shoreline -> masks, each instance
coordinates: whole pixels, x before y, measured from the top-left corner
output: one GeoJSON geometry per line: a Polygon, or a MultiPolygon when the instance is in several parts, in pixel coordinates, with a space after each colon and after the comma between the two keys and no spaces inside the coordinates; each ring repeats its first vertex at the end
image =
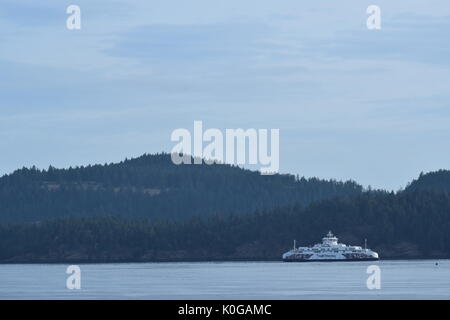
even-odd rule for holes
{"type": "MultiPolygon", "coordinates": [[[[125,261],[121,260],[114,261],[108,260],[97,260],[93,261],[79,260],[72,260],[36,261],[38,260],[30,261],[14,261],[0,262],[0,265],[32,265],[43,264],[47,265],[68,264],[114,264],[157,263],[226,263],[233,262],[237,263],[242,262],[254,263],[261,262],[281,262],[286,263],[280,259],[212,259],[208,260],[200,259],[188,259],[186,260],[150,260],[146,261],[138,260],[129,260],[125,261]]],[[[340,264],[347,262],[371,262],[373,263],[385,261],[425,261],[450,260],[450,257],[441,257],[437,258],[391,258],[381,259],[374,261],[315,261],[318,263],[327,263],[340,262],[340,264]]],[[[296,263],[288,263],[292,265],[296,263]]],[[[297,264],[303,264],[302,262],[297,264]]]]}

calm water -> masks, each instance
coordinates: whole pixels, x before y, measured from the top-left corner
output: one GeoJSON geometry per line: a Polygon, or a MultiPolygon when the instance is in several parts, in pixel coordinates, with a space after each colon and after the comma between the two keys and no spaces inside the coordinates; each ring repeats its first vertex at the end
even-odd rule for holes
{"type": "Polygon", "coordinates": [[[66,265],[0,265],[0,299],[381,299],[450,299],[450,260],[416,260],[414,261],[398,261],[327,263],[240,262],[206,263],[141,263],[119,264],[93,264],[81,265],[81,290],[66,290],[66,265]],[[373,263],[381,268],[381,290],[368,290],[366,284],[367,277],[366,268],[373,263]]]}

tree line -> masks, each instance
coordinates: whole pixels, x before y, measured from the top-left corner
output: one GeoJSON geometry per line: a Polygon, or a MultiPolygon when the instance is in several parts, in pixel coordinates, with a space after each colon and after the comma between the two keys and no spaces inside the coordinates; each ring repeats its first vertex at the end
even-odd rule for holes
{"type": "Polygon", "coordinates": [[[89,217],[116,216],[132,219],[152,218],[177,219],[185,219],[195,216],[205,216],[215,214],[247,214],[259,210],[268,209],[295,203],[305,206],[315,201],[337,197],[353,196],[361,193],[364,188],[352,181],[342,182],[313,178],[307,179],[285,174],[266,176],[234,166],[221,164],[209,165],[175,165],[171,162],[170,154],[146,155],[118,163],[61,169],[50,167],[44,171],[34,167],[21,169],[0,178],[0,222],[32,222],[71,217],[89,217]]]}
{"type": "Polygon", "coordinates": [[[282,253],[290,248],[294,239],[301,245],[311,245],[318,242],[328,230],[332,230],[342,242],[354,245],[364,245],[364,239],[368,239],[369,247],[380,253],[381,258],[450,258],[450,196],[449,192],[425,191],[404,191],[398,192],[368,191],[351,198],[335,198],[313,203],[306,207],[297,205],[286,206],[245,215],[228,214],[224,215],[215,214],[204,217],[193,217],[183,220],[126,219],[119,217],[66,218],[42,222],[0,224],[0,262],[79,262],[223,260],[279,260],[282,253]]]}

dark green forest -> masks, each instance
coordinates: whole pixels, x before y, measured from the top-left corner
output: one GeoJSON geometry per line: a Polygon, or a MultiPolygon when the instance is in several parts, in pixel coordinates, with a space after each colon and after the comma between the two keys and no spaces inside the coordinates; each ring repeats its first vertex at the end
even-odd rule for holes
{"type": "Polygon", "coordinates": [[[314,201],[336,197],[353,196],[362,192],[362,187],[354,182],[325,181],[314,178],[308,179],[287,175],[264,176],[259,173],[234,166],[220,164],[210,165],[173,165],[169,154],[144,155],[144,156],[119,163],[62,169],[50,168],[46,170],[39,170],[35,168],[25,168],[0,178],[0,222],[29,222],[68,217],[120,216],[126,218],[151,218],[184,219],[194,216],[205,216],[213,214],[242,214],[251,213],[259,209],[268,209],[295,203],[305,205],[314,201]]]}
{"type": "Polygon", "coordinates": [[[293,238],[303,244],[315,244],[331,228],[342,242],[363,245],[364,237],[368,239],[370,247],[379,252],[382,258],[435,258],[450,257],[450,197],[449,193],[423,192],[403,192],[398,194],[372,191],[364,193],[352,199],[336,198],[315,203],[307,207],[292,206],[246,215],[213,215],[206,218],[193,218],[186,220],[129,220],[117,217],[71,218],[38,223],[4,224],[0,226],[0,262],[63,262],[164,261],[212,260],[279,260],[282,253],[291,247],[293,238]]]}
{"type": "Polygon", "coordinates": [[[344,243],[363,246],[366,237],[370,248],[378,252],[382,258],[450,258],[450,172],[443,170],[420,175],[403,190],[396,192],[365,190],[354,182],[342,182],[300,178],[290,175],[262,176],[258,173],[226,165],[194,165],[176,166],[171,164],[169,154],[159,154],[125,161],[121,163],[64,169],[22,169],[0,179],[0,262],[100,262],[230,260],[279,260],[282,253],[290,248],[295,238],[300,245],[316,244],[328,230],[332,230],[344,243]]]}
{"type": "Polygon", "coordinates": [[[429,191],[446,192],[450,192],[450,170],[438,170],[438,171],[427,173],[428,174],[421,173],[419,177],[411,182],[406,188],[407,191],[429,191]]]}

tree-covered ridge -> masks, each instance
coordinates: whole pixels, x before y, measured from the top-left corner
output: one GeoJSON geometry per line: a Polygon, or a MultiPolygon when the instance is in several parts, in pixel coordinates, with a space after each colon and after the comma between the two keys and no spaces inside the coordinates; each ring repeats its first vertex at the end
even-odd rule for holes
{"type": "Polygon", "coordinates": [[[256,172],[222,164],[206,165],[173,165],[169,154],[148,155],[114,164],[97,165],[64,169],[58,169],[51,167],[47,170],[39,170],[35,168],[23,168],[0,178],[0,221],[43,221],[56,218],[75,217],[119,216],[126,218],[162,218],[175,219],[210,215],[216,213],[233,213],[238,214],[251,213],[259,209],[267,209],[294,204],[307,205],[315,201],[337,197],[353,196],[362,193],[362,187],[354,182],[339,182],[332,180],[327,181],[314,178],[307,179],[285,174],[265,176],[256,172]]]}
{"type": "Polygon", "coordinates": [[[314,203],[307,207],[292,206],[246,215],[211,215],[205,218],[192,218],[188,220],[162,220],[158,221],[145,219],[132,220],[113,217],[56,220],[40,223],[0,224],[0,262],[49,262],[138,261],[260,259],[280,259],[282,253],[288,250],[295,238],[300,245],[310,245],[316,243],[330,229],[338,236],[341,242],[354,245],[364,245],[364,238],[368,239],[369,247],[379,252],[382,258],[450,258],[450,197],[449,193],[429,192],[388,193],[371,191],[352,198],[337,198],[314,203]]]}
{"type": "Polygon", "coordinates": [[[426,190],[429,191],[450,192],[450,170],[437,170],[439,171],[430,172],[425,174],[421,173],[418,179],[413,180],[407,187],[405,191],[422,191],[426,190]]]}

